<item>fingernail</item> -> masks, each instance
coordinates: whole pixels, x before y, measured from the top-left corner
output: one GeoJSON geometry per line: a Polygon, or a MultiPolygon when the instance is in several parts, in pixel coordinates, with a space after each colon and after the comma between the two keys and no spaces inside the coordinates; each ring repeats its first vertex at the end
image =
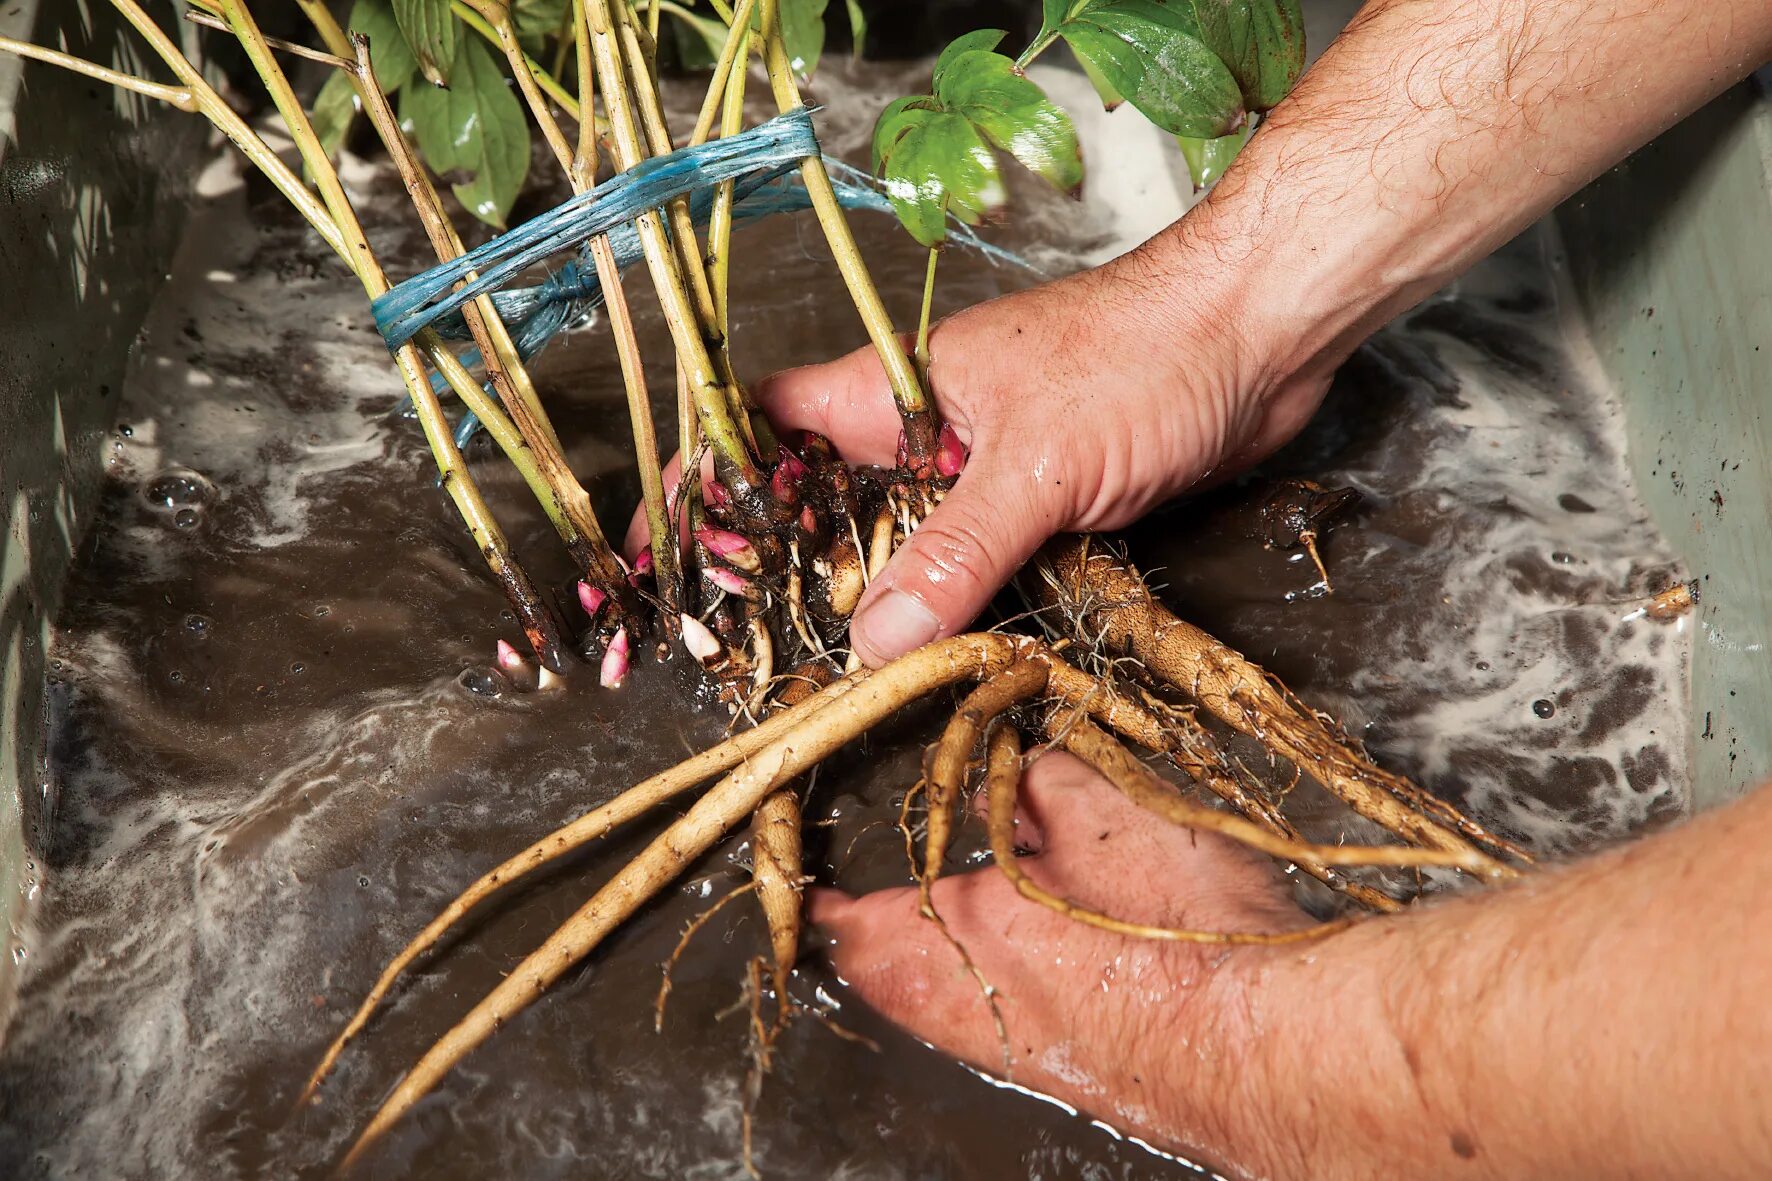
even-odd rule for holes
{"type": "Polygon", "coordinates": [[[888,660],[894,659],[933,640],[940,630],[940,621],[923,603],[908,593],[894,589],[889,589],[865,608],[852,625],[863,643],[881,657],[888,660]]]}

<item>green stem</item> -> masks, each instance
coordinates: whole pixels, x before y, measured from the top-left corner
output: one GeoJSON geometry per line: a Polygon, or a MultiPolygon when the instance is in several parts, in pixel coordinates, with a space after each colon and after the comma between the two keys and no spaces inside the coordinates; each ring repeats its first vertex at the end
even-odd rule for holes
{"type": "MultiPolygon", "coordinates": [[[[501,0],[465,0],[492,28],[494,35],[493,43],[503,53],[534,120],[565,173],[570,177],[572,172],[573,151],[542,95],[536,74],[540,69],[521,48],[509,9],[501,0]]],[[[453,9],[461,0],[451,4],[453,9]]]]}
{"type": "Polygon", "coordinates": [[[1018,72],[1024,71],[1047,49],[1058,39],[1059,34],[1054,30],[1043,30],[1036,39],[1015,61],[1015,68],[1018,72]]]}
{"type": "Polygon", "coordinates": [[[135,0],[112,0],[113,7],[131,24],[194,97],[200,111],[253,163],[349,266],[353,259],[342,233],[325,206],[297,176],[231,108],[135,0]]]}
{"type": "MultiPolygon", "coordinates": [[[[729,332],[729,281],[734,212],[734,181],[723,181],[717,188],[710,216],[707,244],[707,255],[712,278],[714,303],[718,323],[723,334],[729,332]]],[[[745,60],[748,55],[742,47],[728,75],[721,115],[721,137],[728,138],[741,132],[746,88],[745,60]]],[[[744,39],[735,37],[730,40],[734,45],[743,46],[744,39]]],[[[742,0],[741,12],[749,6],[751,0],[742,0]]]]}
{"type": "Polygon", "coordinates": [[[933,297],[939,252],[939,247],[931,247],[929,251],[915,349],[915,359],[920,373],[926,380],[930,363],[929,346],[929,335],[933,297]]]}
{"type": "MultiPolygon", "coordinates": [[[[521,472],[580,569],[598,585],[613,591],[622,587],[623,573],[590,505],[589,496],[572,472],[527,373],[489,294],[464,307],[462,311],[508,417],[508,429],[494,435],[521,472]]],[[[464,247],[432,182],[400,128],[392,107],[373,74],[367,41],[359,38],[356,46],[358,95],[409,193],[418,216],[440,260],[458,258],[464,247]]],[[[452,355],[438,366],[467,405],[478,413],[489,399],[452,355]]]]}
{"type": "MultiPolygon", "coordinates": [[[[111,0],[114,6],[197,97],[198,107],[277,187],[341,256],[372,298],[388,290],[388,281],[366,242],[334,173],[298,103],[294,107],[298,121],[290,133],[303,129],[321,166],[315,175],[330,187],[343,205],[339,216],[329,212],[269,148],[222,100],[192,63],[133,0],[111,0]]],[[[449,495],[489,567],[505,592],[538,658],[549,670],[562,668],[562,650],[555,622],[516,560],[461,457],[415,346],[406,343],[394,356],[449,495]]],[[[269,60],[269,48],[247,11],[226,12],[256,66],[269,60]]],[[[271,61],[271,68],[280,79],[283,73],[271,61]]]]}
{"type": "MultiPolygon", "coordinates": [[[[850,295],[884,369],[903,422],[909,459],[914,469],[923,470],[931,464],[938,430],[931,403],[910,357],[906,353],[860,253],[820,156],[811,156],[801,162],[801,176],[850,295]]],[[[781,37],[778,0],[761,0],[767,72],[779,109],[784,113],[804,106],[781,37]]]]}
{"type": "MultiPolygon", "coordinates": [[[[581,105],[571,92],[557,81],[554,75],[525,53],[523,58],[537,85],[575,121],[582,121],[581,105]]],[[[497,30],[465,0],[452,0],[451,8],[453,13],[478,34],[496,48],[503,49],[497,30]]]]}
{"type": "MultiPolygon", "coordinates": [[[[428,362],[442,375],[458,398],[478,418],[507,459],[513,464],[557,530],[570,528],[534,458],[497,400],[487,395],[480,381],[474,378],[434,332],[426,330],[413,341],[428,362]]],[[[368,112],[397,167],[402,157],[389,138],[388,129],[398,126],[378,88],[372,101],[367,85],[375,85],[372,68],[359,64],[352,79],[362,109],[368,112]],[[388,121],[385,125],[374,118],[379,107],[388,121]]],[[[348,60],[357,56],[349,36],[339,24],[323,0],[297,0],[329,51],[348,60]]],[[[431,192],[430,205],[441,208],[427,175],[420,171],[417,179],[431,192]]],[[[413,194],[415,202],[424,197],[422,192],[413,194]]]]}
{"type": "MultiPolygon", "coordinates": [[[[702,428],[714,450],[723,479],[735,485],[733,491],[738,494],[761,483],[761,475],[734,420],[728,396],[700,331],[677,253],[657,211],[649,211],[636,216],[635,223],[676,351],[688,378],[702,428]]],[[[587,0],[585,6],[592,54],[612,132],[617,167],[627,171],[647,156],[632,106],[618,19],[611,9],[611,0],[587,0]]]]}

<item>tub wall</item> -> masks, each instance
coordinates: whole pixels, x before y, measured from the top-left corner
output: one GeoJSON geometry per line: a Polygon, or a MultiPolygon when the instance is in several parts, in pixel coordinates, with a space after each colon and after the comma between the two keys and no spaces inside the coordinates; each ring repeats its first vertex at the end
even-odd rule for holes
{"type": "MultiPolygon", "coordinates": [[[[204,127],[193,117],[54,68],[0,55],[0,925],[0,1030],[10,1012],[22,914],[45,860],[44,832],[50,809],[44,747],[44,650],[65,572],[95,502],[104,449],[130,348],[182,226],[190,161],[196,160],[204,127]]],[[[104,0],[15,0],[0,7],[0,34],[51,46],[134,73],[166,77],[118,36],[117,18],[104,0]]],[[[147,6],[171,28],[170,4],[157,0],[147,6]]]]}
{"type": "Polygon", "coordinates": [[[1772,120],[1772,70],[1709,105],[1566,204],[1558,213],[1573,281],[1600,361],[1625,398],[1632,463],[1650,511],[1698,580],[1701,593],[1691,679],[1694,791],[1700,807],[1732,798],[1772,773],[1772,666],[1767,650],[1772,624],[1772,427],[1772,120]]]}

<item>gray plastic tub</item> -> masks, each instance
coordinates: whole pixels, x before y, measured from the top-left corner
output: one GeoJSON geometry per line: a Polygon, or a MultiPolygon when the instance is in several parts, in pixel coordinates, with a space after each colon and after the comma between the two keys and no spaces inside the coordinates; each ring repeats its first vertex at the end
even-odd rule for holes
{"type": "MultiPolygon", "coordinates": [[[[1574,281],[1598,355],[1626,401],[1633,463],[1656,521],[1703,583],[1691,683],[1691,767],[1701,805],[1728,798],[1765,775],[1772,764],[1772,673],[1767,654],[1772,568],[1767,407],[1772,401],[1772,106],[1762,85],[1749,82],[1711,105],[1559,211],[1574,281]]],[[[52,69],[33,68],[24,87],[18,62],[0,55],[0,513],[0,904],[9,939],[0,963],[0,1029],[10,1008],[17,921],[29,900],[47,800],[43,699],[44,652],[65,574],[93,508],[107,431],[131,345],[176,241],[193,165],[205,141],[200,121],[52,69]]],[[[139,54],[120,48],[114,19],[106,5],[16,0],[0,11],[0,34],[66,46],[85,57],[143,72],[139,54]]]]}

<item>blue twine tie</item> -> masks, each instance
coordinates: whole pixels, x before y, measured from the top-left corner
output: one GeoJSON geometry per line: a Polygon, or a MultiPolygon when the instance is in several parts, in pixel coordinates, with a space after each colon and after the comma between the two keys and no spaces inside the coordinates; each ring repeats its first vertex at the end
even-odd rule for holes
{"type": "MultiPolygon", "coordinates": [[[[801,160],[820,153],[808,109],[798,109],[734,135],[650,159],[453,259],[439,264],[399,284],[371,304],[377,327],[392,352],[428,326],[446,340],[467,340],[470,336],[460,308],[485,293],[509,328],[518,355],[526,362],[540,353],[562,330],[603,303],[603,291],[585,245],[596,236],[607,235],[619,270],[642,260],[643,250],[634,217],[688,195],[692,219],[699,229],[707,225],[718,185],[733,180],[735,224],[811,208],[810,196],[793,172],[801,160]],[[510,288],[512,279],[545,259],[570,250],[579,256],[539,284],[510,288]]],[[[826,160],[839,201],[846,208],[892,213],[891,204],[866,174],[834,160],[826,160]]],[[[952,222],[955,240],[995,261],[1033,269],[1023,258],[981,240],[968,225],[952,222]]],[[[465,446],[481,424],[468,412],[455,429],[457,446],[465,446]]],[[[468,348],[459,357],[469,369],[480,364],[478,349],[468,348]]],[[[432,388],[442,395],[448,388],[440,374],[431,375],[432,388]]]]}

